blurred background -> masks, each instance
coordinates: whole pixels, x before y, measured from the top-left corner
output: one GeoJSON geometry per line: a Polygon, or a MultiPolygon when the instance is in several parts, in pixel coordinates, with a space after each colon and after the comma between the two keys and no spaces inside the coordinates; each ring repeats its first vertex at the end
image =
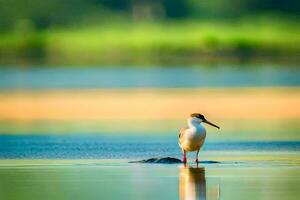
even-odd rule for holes
{"type": "Polygon", "coordinates": [[[299,140],[300,96],[300,36],[300,2],[295,0],[284,1],[272,0],[217,0],[207,1],[185,0],[76,0],[71,2],[64,0],[40,1],[0,0],[0,134],[46,135],[54,134],[138,135],[157,135],[177,138],[180,127],[184,126],[190,113],[195,112],[203,113],[211,121],[221,126],[222,134],[216,134],[211,129],[208,138],[214,140],[299,140]]]}
{"type": "Polygon", "coordinates": [[[143,0],[78,0],[70,2],[65,0],[59,1],[26,1],[14,0],[10,1],[0,0],[0,53],[1,63],[8,64],[29,65],[34,64],[61,65],[85,65],[89,64],[122,65],[140,64],[144,65],[163,64],[199,64],[199,62],[238,61],[257,61],[286,62],[293,63],[299,61],[300,42],[299,35],[299,1],[295,0],[283,1],[259,0],[226,0],[201,1],[191,0],[155,0],[150,2],[143,0]]]}

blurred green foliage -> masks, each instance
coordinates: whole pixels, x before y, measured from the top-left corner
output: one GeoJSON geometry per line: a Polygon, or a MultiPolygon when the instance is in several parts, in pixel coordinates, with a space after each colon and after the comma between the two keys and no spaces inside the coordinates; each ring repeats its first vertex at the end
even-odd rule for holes
{"type": "Polygon", "coordinates": [[[250,61],[253,59],[261,58],[264,60],[272,60],[292,62],[294,58],[297,61],[300,50],[300,28],[293,23],[284,21],[279,23],[278,22],[253,20],[244,20],[235,23],[223,21],[188,21],[157,23],[133,23],[113,24],[100,26],[91,26],[87,28],[51,29],[44,31],[36,31],[23,33],[3,34],[0,37],[0,56],[3,63],[7,60],[13,60],[24,59],[30,61],[34,60],[42,63],[59,64],[148,64],[181,64],[179,63],[193,64],[204,60],[213,61],[234,59],[250,61]]]}
{"type": "Polygon", "coordinates": [[[204,59],[215,60],[219,58],[232,59],[249,59],[256,58],[285,60],[298,62],[298,56],[300,52],[299,27],[299,13],[300,3],[296,0],[283,1],[275,0],[216,0],[208,1],[186,0],[155,0],[151,1],[141,0],[53,0],[49,1],[33,0],[29,1],[19,0],[0,0],[0,64],[14,63],[19,61],[44,63],[63,64],[153,64],[198,62],[204,59]]]}
{"type": "Polygon", "coordinates": [[[170,19],[215,19],[234,18],[265,13],[271,13],[287,15],[299,16],[300,6],[300,2],[297,0],[282,1],[278,0],[209,0],[154,0],[150,1],[144,0],[74,0],[70,1],[66,0],[53,0],[49,1],[37,0],[0,0],[0,31],[5,31],[14,29],[19,27],[25,20],[37,29],[44,29],[53,26],[62,26],[93,22],[113,21],[120,18],[130,20],[152,20],[156,21],[170,19]]]}

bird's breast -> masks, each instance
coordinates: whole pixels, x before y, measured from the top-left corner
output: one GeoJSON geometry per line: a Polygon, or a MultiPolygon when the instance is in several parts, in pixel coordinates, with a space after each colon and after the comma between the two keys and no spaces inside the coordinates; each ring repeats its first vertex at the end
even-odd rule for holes
{"type": "Polygon", "coordinates": [[[190,137],[195,138],[205,138],[206,136],[206,132],[205,128],[201,125],[198,126],[191,129],[190,130],[188,135],[190,135],[190,137]]]}
{"type": "Polygon", "coordinates": [[[184,150],[189,151],[195,151],[200,149],[204,142],[205,141],[206,133],[205,129],[200,127],[201,128],[196,128],[196,127],[187,130],[184,136],[184,138],[182,138],[181,146],[184,150]]]}
{"type": "Polygon", "coordinates": [[[206,133],[205,129],[201,130],[195,130],[189,131],[186,135],[189,140],[200,140],[205,138],[206,137],[206,133]]]}

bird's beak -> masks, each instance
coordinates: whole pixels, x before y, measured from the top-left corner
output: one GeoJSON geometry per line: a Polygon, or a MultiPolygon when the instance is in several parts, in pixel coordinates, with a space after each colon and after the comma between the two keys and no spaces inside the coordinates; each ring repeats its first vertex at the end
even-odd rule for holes
{"type": "Polygon", "coordinates": [[[204,120],[203,122],[208,124],[219,129],[220,129],[220,127],[212,123],[207,120],[204,120]]]}

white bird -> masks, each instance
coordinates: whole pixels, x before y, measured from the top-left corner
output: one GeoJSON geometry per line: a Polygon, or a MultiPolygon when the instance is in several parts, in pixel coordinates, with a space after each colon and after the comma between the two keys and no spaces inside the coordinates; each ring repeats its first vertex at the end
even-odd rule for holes
{"type": "Polygon", "coordinates": [[[198,165],[198,157],[199,151],[203,145],[206,137],[206,129],[202,126],[201,122],[206,123],[219,129],[220,127],[212,123],[205,119],[205,118],[202,114],[196,113],[192,113],[188,119],[188,127],[182,128],[179,135],[179,145],[182,151],[184,156],[183,161],[186,165],[187,160],[186,156],[186,152],[198,151],[196,153],[196,159],[195,161],[198,165]]]}

